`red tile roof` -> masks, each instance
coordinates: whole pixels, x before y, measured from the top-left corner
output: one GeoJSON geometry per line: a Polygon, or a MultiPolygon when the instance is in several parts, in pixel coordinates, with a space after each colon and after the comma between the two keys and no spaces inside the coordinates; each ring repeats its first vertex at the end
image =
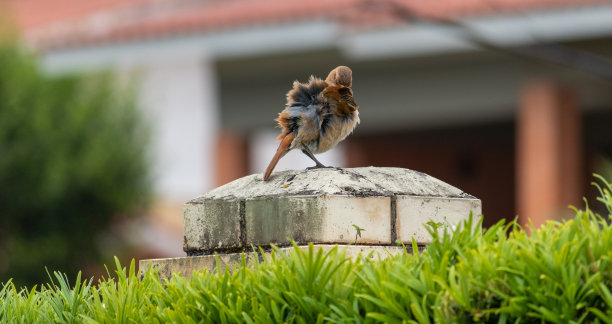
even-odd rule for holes
{"type": "Polygon", "coordinates": [[[60,48],[112,42],[204,32],[266,24],[276,24],[298,20],[333,19],[358,28],[404,23],[412,16],[450,18],[518,13],[528,11],[558,8],[566,8],[612,2],[612,0],[378,0],[304,0],[88,0],[0,0],[10,5],[16,14],[17,21],[30,41],[42,48],[60,48]]]}
{"type": "Polygon", "coordinates": [[[0,4],[8,5],[10,9],[14,14],[18,24],[21,28],[28,29],[32,29],[42,27],[55,22],[80,18],[102,10],[111,10],[116,9],[127,4],[134,4],[146,2],[151,2],[151,0],[94,0],[80,1],[76,0],[72,1],[60,0],[0,0],[0,4]]]}

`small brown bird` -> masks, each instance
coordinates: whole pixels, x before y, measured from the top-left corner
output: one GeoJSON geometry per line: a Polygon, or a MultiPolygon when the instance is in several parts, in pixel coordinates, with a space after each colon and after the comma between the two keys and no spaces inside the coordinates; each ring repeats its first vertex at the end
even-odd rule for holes
{"type": "Polygon", "coordinates": [[[358,107],[353,98],[352,83],[352,70],[345,66],[339,66],[330,72],[325,81],[311,75],[308,83],[301,83],[294,80],[293,87],[287,94],[287,101],[286,108],[281,112],[276,120],[282,132],[276,139],[281,142],[276,152],[265,172],[263,179],[267,181],[279,160],[288,152],[293,149],[299,149],[317,164],[309,169],[326,167],[315,158],[314,154],[326,152],[348,136],[354,129],[360,121],[358,111],[358,107]]]}

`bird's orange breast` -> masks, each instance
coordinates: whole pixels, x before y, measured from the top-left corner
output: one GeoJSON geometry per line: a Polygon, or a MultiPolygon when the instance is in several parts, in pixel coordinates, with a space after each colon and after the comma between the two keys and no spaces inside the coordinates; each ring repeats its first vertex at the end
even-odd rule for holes
{"type": "Polygon", "coordinates": [[[332,116],[333,120],[329,124],[328,128],[325,132],[321,132],[317,153],[321,153],[329,150],[343,140],[350,134],[351,134],[360,121],[358,111],[355,111],[345,116],[332,116]]]}

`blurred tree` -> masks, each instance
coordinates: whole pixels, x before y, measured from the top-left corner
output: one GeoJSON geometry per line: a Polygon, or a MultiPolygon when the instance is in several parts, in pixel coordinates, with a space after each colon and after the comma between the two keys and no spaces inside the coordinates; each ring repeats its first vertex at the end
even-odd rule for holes
{"type": "Polygon", "coordinates": [[[99,260],[102,252],[96,241],[117,215],[135,215],[137,208],[144,206],[149,196],[149,170],[147,162],[148,131],[129,91],[119,90],[110,76],[66,76],[51,78],[42,75],[33,58],[8,37],[0,37],[0,283],[12,277],[17,285],[28,285],[48,281],[45,267],[72,275],[87,264],[99,260]]]}

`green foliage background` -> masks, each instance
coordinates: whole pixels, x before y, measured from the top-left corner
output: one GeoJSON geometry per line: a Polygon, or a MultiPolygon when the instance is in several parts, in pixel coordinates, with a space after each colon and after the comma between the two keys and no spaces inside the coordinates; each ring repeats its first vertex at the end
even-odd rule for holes
{"type": "Polygon", "coordinates": [[[18,289],[10,281],[0,287],[0,323],[334,323],[612,323],[612,187],[604,181],[599,200],[606,206],[607,217],[595,214],[589,209],[578,211],[573,219],[563,222],[551,222],[529,235],[514,222],[506,225],[502,222],[484,230],[470,218],[452,231],[439,231],[438,224],[428,224],[433,241],[422,253],[389,255],[383,260],[366,256],[349,258],[340,247],[326,252],[311,245],[304,249],[295,246],[289,253],[278,250],[264,256],[263,260],[248,264],[245,259],[233,270],[196,272],[188,279],[176,274],[169,280],[161,280],[154,270],[148,269],[140,276],[135,271],[134,260],[128,270],[116,262],[116,274],[95,283],[78,277],[72,285],[66,276],[55,272],[54,283],[35,289],[18,289]]]}
{"type": "Polygon", "coordinates": [[[129,215],[136,205],[146,202],[149,192],[149,169],[147,163],[148,131],[128,91],[120,91],[108,75],[86,77],[75,75],[50,78],[42,74],[34,58],[7,37],[0,37],[0,279],[6,280],[11,276],[16,284],[32,284],[48,280],[44,267],[73,275],[87,263],[98,262],[101,252],[96,239],[109,225],[114,216],[120,214],[129,215]]]}

